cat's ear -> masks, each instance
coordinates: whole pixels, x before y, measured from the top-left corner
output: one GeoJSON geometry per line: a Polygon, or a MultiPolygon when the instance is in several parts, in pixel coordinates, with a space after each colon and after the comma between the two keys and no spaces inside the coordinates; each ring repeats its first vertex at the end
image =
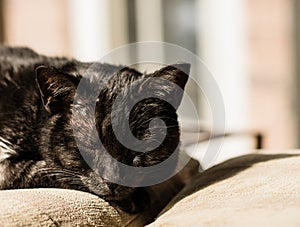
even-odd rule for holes
{"type": "Polygon", "coordinates": [[[175,64],[166,66],[155,72],[155,74],[164,79],[166,79],[176,84],[184,90],[186,83],[187,83],[190,71],[190,64],[186,63],[177,63],[179,64],[175,64]]]}
{"type": "Polygon", "coordinates": [[[47,111],[52,113],[56,113],[64,111],[69,109],[71,104],[73,103],[73,99],[78,83],[77,78],[68,74],[65,74],[53,67],[39,66],[36,70],[36,79],[40,92],[41,97],[44,105],[47,111]]]}
{"type": "Polygon", "coordinates": [[[174,101],[175,107],[178,108],[178,107],[181,102],[183,95],[185,86],[188,80],[190,71],[190,64],[186,63],[177,63],[179,64],[175,64],[166,66],[155,72],[153,74],[154,77],[158,77],[169,81],[173,83],[175,86],[170,87],[170,86],[162,88],[160,89],[164,89],[168,96],[171,97],[174,101]]]}

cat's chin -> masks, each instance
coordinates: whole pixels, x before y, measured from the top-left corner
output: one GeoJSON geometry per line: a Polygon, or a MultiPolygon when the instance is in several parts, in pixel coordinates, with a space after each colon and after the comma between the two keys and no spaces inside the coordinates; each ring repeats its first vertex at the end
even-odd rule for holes
{"type": "Polygon", "coordinates": [[[87,191],[92,193],[98,196],[111,204],[112,206],[121,211],[132,214],[141,212],[150,207],[150,199],[148,194],[144,188],[134,188],[120,185],[113,183],[106,182],[101,184],[102,191],[96,190],[100,188],[90,184],[89,183],[87,191]]]}
{"type": "Polygon", "coordinates": [[[138,189],[134,191],[130,198],[126,198],[126,199],[118,201],[113,201],[112,200],[111,205],[124,212],[132,214],[139,213],[145,210],[150,207],[150,199],[146,191],[142,188],[138,188],[138,189]]]}

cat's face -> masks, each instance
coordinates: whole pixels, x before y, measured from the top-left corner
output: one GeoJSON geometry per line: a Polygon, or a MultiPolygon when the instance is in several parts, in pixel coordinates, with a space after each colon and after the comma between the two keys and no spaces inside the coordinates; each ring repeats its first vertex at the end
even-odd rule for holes
{"type": "MultiPolygon", "coordinates": [[[[59,122],[62,131],[58,132],[59,136],[65,137],[64,148],[60,148],[61,158],[69,161],[61,160],[62,167],[74,171],[78,171],[82,175],[81,179],[93,193],[103,196],[105,190],[101,188],[104,181],[108,186],[107,190],[113,190],[114,198],[127,196],[125,190],[107,182],[105,178],[119,177],[123,174],[117,172],[113,163],[109,163],[103,156],[104,149],[115,159],[122,163],[130,166],[145,167],[157,164],[168,158],[178,147],[180,135],[176,111],[181,101],[184,87],[188,79],[189,64],[179,64],[164,67],[150,74],[143,74],[133,69],[104,65],[100,65],[89,72],[83,77],[74,69],[68,70],[45,67],[40,67],[36,70],[37,80],[44,106],[52,118],[60,118],[59,122]],[[74,134],[81,148],[80,153],[75,143],[74,134]],[[97,176],[92,168],[96,168],[101,177],[97,176]],[[84,90],[78,91],[79,83],[84,90]],[[97,93],[96,99],[90,93],[97,93]],[[92,161],[87,164],[84,162],[88,159],[92,161]],[[101,147],[97,141],[101,140],[101,147]]],[[[57,143],[53,140],[52,145],[57,143]]],[[[133,191],[128,189],[128,193],[133,191]]]]}

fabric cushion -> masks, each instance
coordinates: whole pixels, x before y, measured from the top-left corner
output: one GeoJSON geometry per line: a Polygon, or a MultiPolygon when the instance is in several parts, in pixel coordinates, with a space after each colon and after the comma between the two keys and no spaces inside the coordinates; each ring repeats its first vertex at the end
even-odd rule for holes
{"type": "Polygon", "coordinates": [[[282,154],[265,151],[265,154],[253,154],[240,157],[227,161],[204,172],[199,174],[193,178],[193,182],[186,186],[168,205],[157,220],[148,226],[154,227],[157,226],[263,226],[300,226],[300,160],[299,151],[288,151],[282,154]]]}
{"type": "Polygon", "coordinates": [[[0,191],[0,221],[1,225],[10,226],[121,226],[121,220],[117,211],[106,202],[96,196],[81,191],[58,189],[23,189],[21,190],[8,190],[0,191]]]}

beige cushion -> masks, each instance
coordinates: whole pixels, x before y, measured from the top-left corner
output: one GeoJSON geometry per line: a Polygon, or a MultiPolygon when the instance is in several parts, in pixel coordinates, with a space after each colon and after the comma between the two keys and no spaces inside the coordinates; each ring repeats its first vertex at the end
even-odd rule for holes
{"type": "Polygon", "coordinates": [[[21,190],[8,190],[0,191],[0,207],[1,209],[0,222],[6,226],[74,226],[78,225],[83,226],[121,226],[121,221],[120,216],[116,210],[110,206],[106,202],[91,194],[73,190],[55,189],[23,189],[21,190]]]}
{"type": "Polygon", "coordinates": [[[192,183],[185,187],[169,204],[157,220],[149,226],[153,227],[156,226],[300,226],[300,160],[299,151],[288,151],[282,155],[277,152],[267,152],[267,154],[253,154],[240,157],[230,160],[212,168],[200,174],[194,178],[192,183]]]}

